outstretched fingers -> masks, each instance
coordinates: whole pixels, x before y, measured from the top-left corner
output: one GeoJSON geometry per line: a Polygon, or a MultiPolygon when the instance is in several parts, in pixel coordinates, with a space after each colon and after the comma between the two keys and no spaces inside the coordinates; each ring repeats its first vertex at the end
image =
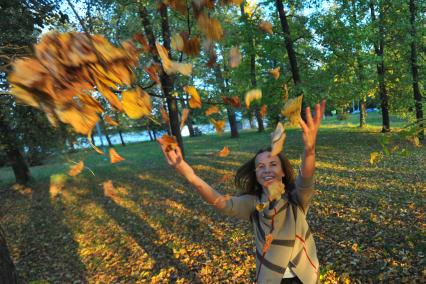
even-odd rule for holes
{"type": "Polygon", "coordinates": [[[309,126],[307,127],[311,127],[313,124],[313,120],[311,112],[310,107],[306,107],[305,111],[306,117],[306,124],[309,126]]]}
{"type": "Polygon", "coordinates": [[[309,129],[307,125],[301,117],[299,117],[299,124],[301,127],[304,133],[308,133],[309,131],[309,129]]]}

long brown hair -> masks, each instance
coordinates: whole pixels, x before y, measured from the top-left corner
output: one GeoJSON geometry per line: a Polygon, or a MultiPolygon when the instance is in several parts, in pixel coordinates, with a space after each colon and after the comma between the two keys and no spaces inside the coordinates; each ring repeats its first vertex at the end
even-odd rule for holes
{"type": "MultiPolygon", "coordinates": [[[[256,153],[254,157],[247,162],[238,169],[235,178],[235,184],[237,188],[241,191],[241,195],[247,194],[254,195],[258,196],[260,199],[262,192],[262,186],[258,182],[256,178],[255,167],[255,160],[258,155],[264,152],[271,152],[271,146],[265,149],[261,149],[256,153]]],[[[294,190],[295,186],[295,177],[293,168],[288,160],[285,156],[280,153],[278,156],[281,162],[281,166],[283,171],[285,175],[283,178],[283,183],[285,186],[286,193],[289,193],[294,190]]]]}

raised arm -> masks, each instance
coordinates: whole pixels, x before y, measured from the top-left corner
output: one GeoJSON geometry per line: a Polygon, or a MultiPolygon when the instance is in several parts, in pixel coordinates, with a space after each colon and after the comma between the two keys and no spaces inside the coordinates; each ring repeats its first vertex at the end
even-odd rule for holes
{"type": "Polygon", "coordinates": [[[160,144],[162,150],[167,161],[169,165],[173,167],[195,187],[204,200],[218,209],[223,209],[226,205],[226,200],[223,195],[215,190],[208,184],[198,176],[196,175],[194,171],[187,162],[183,159],[181,151],[179,147],[173,150],[167,151],[165,147],[160,144]]]}
{"type": "Polygon", "coordinates": [[[313,119],[309,107],[306,108],[306,124],[300,117],[299,122],[302,129],[302,134],[304,145],[304,153],[300,170],[299,175],[296,180],[296,189],[293,194],[299,205],[306,214],[311,200],[314,194],[314,182],[315,160],[315,148],[317,135],[325,108],[326,103],[324,99],[320,104],[316,104],[315,109],[315,115],[313,119]]]}
{"type": "Polygon", "coordinates": [[[302,134],[304,145],[304,155],[302,160],[301,171],[302,177],[308,178],[313,176],[315,169],[315,148],[317,135],[323,115],[325,110],[326,102],[324,99],[320,104],[315,104],[315,114],[313,119],[311,113],[309,106],[306,109],[306,124],[300,117],[299,123],[302,129],[303,134],[302,134]]]}

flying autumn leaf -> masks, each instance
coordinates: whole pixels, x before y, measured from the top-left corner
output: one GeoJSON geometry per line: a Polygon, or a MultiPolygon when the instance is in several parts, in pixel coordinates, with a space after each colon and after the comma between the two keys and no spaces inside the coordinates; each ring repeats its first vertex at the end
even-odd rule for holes
{"type": "Polygon", "coordinates": [[[158,42],[156,42],[156,46],[157,50],[162,62],[164,70],[168,75],[179,73],[186,76],[190,76],[192,72],[192,64],[181,63],[173,61],[169,58],[167,49],[164,47],[158,42]]]}
{"type": "Polygon", "coordinates": [[[80,162],[71,167],[70,168],[68,174],[68,175],[73,177],[81,173],[84,168],[84,163],[85,162],[81,161],[80,162]]]}
{"type": "Polygon", "coordinates": [[[278,122],[278,123],[275,130],[272,135],[272,139],[271,146],[272,150],[271,151],[271,156],[275,156],[278,155],[282,151],[284,143],[286,136],[285,130],[281,122],[278,122]]]}
{"type": "Polygon", "coordinates": [[[189,106],[194,109],[195,108],[201,108],[202,103],[201,100],[201,99],[195,87],[193,86],[186,86],[183,88],[186,93],[191,97],[189,101],[189,106]]]}
{"type": "Polygon", "coordinates": [[[223,35],[223,31],[220,23],[217,19],[209,17],[206,13],[202,13],[198,16],[197,23],[198,21],[198,26],[202,32],[206,35],[206,37],[213,41],[220,41],[223,35]]]}
{"type": "Polygon", "coordinates": [[[181,131],[182,130],[189,115],[189,109],[183,109],[182,114],[180,126],[181,131]]]}
{"type": "Polygon", "coordinates": [[[200,51],[201,44],[200,43],[200,38],[197,36],[193,37],[195,38],[189,39],[184,39],[184,43],[183,50],[182,50],[186,55],[194,57],[199,55],[200,51]]]}
{"type": "Polygon", "coordinates": [[[231,68],[235,68],[239,66],[241,62],[242,58],[240,51],[238,47],[233,47],[230,49],[229,58],[229,64],[231,68]]]}
{"type": "Polygon", "coordinates": [[[265,105],[262,105],[259,113],[260,113],[261,118],[264,118],[266,116],[267,112],[267,105],[263,104],[265,105]]]}
{"type": "Polygon", "coordinates": [[[216,119],[210,118],[209,120],[214,126],[216,130],[216,133],[220,134],[221,132],[222,134],[225,125],[225,121],[222,120],[218,121],[214,120],[216,119]]]}
{"type": "Polygon", "coordinates": [[[301,95],[297,97],[292,99],[289,99],[286,103],[282,111],[282,114],[288,118],[290,122],[291,125],[298,125],[299,120],[302,106],[303,95],[301,95]]]}
{"type": "Polygon", "coordinates": [[[270,69],[269,72],[274,78],[276,80],[278,80],[280,75],[280,68],[279,66],[273,69],[270,69]]]}
{"type": "Polygon", "coordinates": [[[19,59],[13,63],[13,69],[8,78],[11,84],[11,90],[18,100],[44,111],[50,123],[55,126],[58,121],[71,125],[76,132],[87,135],[95,125],[104,109],[92,95],[97,89],[115,110],[124,111],[115,92],[119,92],[120,88],[132,85],[134,78],[133,70],[139,62],[139,50],[129,41],[122,42],[120,47],[113,46],[106,38],[99,35],[88,35],[84,33],[73,32],[65,33],[52,32],[44,35],[38,44],[34,46],[35,54],[33,58],[19,59]]]}
{"type": "Polygon", "coordinates": [[[105,154],[102,150],[95,145],[93,144],[92,137],[92,128],[87,135],[87,137],[89,144],[98,154],[103,155],[105,154]]]}
{"type": "Polygon", "coordinates": [[[260,89],[252,89],[246,93],[245,100],[246,106],[248,110],[250,107],[251,102],[255,100],[260,100],[262,96],[262,93],[260,89]]]}
{"type": "Polygon", "coordinates": [[[230,152],[228,147],[227,146],[223,146],[225,147],[220,151],[219,150],[218,156],[221,157],[226,157],[228,156],[230,152]]]}
{"type": "Polygon", "coordinates": [[[114,148],[110,148],[109,150],[110,160],[112,164],[120,162],[126,160],[118,154],[114,148]]]}
{"type": "Polygon", "coordinates": [[[157,63],[154,63],[149,66],[150,67],[145,67],[144,69],[147,73],[151,79],[152,80],[158,84],[160,84],[160,82],[159,75],[158,75],[161,70],[161,66],[157,63]]]}
{"type": "Polygon", "coordinates": [[[222,98],[225,104],[229,104],[234,107],[236,108],[240,108],[241,106],[240,98],[237,96],[230,97],[226,97],[222,96],[222,98]]]}
{"type": "Polygon", "coordinates": [[[151,48],[150,47],[146,38],[140,33],[136,33],[135,35],[134,33],[133,39],[141,44],[145,53],[149,53],[151,48]]]}
{"type": "Polygon", "coordinates": [[[119,124],[119,123],[113,120],[110,116],[106,115],[104,117],[105,122],[112,126],[118,126],[119,124]]]}
{"type": "Polygon", "coordinates": [[[273,34],[273,27],[271,23],[267,21],[262,21],[259,25],[260,28],[264,31],[271,35],[273,34]]]}
{"type": "Polygon", "coordinates": [[[170,136],[166,134],[165,133],[162,137],[157,139],[158,143],[165,147],[166,152],[174,150],[178,147],[178,144],[175,138],[170,136]]]}
{"type": "Polygon", "coordinates": [[[242,4],[243,0],[222,0],[220,1],[222,5],[230,5],[232,4],[236,6],[240,6],[242,4]]]}
{"type": "Polygon", "coordinates": [[[215,113],[219,113],[220,112],[217,106],[214,105],[212,106],[208,109],[205,111],[205,115],[208,116],[209,116],[215,113]]]}
{"type": "Polygon", "coordinates": [[[164,124],[168,124],[169,122],[169,118],[168,114],[164,108],[163,106],[160,107],[160,111],[162,118],[162,120],[164,124]]]}
{"type": "Polygon", "coordinates": [[[173,35],[171,39],[171,47],[177,51],[182,52],[184,47],[184,42],[182,36],[178,33],[177,33],[173,35]]]}
{"type": "Polygon", "coordinates": [[[122,104],[125,112],[130,118],[134,119],[138,119],[142,117],[150,114],[152,109],[150,96],[144,91],[140,87],[136,87],[136,89],[128,90],[122,92],[122,104]]]}

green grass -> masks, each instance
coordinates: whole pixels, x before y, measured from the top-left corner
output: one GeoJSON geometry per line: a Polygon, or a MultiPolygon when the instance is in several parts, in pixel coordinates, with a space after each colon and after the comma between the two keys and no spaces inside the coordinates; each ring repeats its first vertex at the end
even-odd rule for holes
{"type": "MultiPolygon", "coordinates": [[[[12,187],[13,177],[9,169],[1,169],[0,222],[5,231],[22,282],[34,281],[107,283],[160,282],[195,283],[244,282],[254,279],[254,247],[251,224],[222,216],[200,198],[194,189],[167,165],[156,142],[143,142],[117,148],[117,152],[125,158],[123,162],[112,165],[103,157],[91,151],[84,151],[64,157],[57,157],[44,166],[30,168],[35,180],[28,188],[12,187]],[[70,159],[77,162],[82,159],[95,175],[86,169],[76,177],[67,176],[70,159]]],[[[330,119],[326,119],[318,137],[316,183],[317,193],[307,217],[316,241],[323,282],[353,280],[363,283],[417,281],[422,277],[424,262],[424,201],[426,186],[426,149],[403,144],[411,151],[407,156],[393,155],[373,166],[369,163],[371,151],[379,151],[380,124],[360,130],[354,125],[337,125],[330,119]]],[[[219,136],[211,135],[184,139],[187,159],[201,177],[224,194],[239,194],[230,181],[218,182],[224,174],[233,173],[260,148],[269,145],[270,133],[242,132],[240,139],[230,139],[227,134],[219,136]],[[224,159],[214,155],[226,145],[232,153],[224,159]]],[[[289,127],[284,151],[296,169],[299,164],[303,148],[300,130],[289,127]]]]}

